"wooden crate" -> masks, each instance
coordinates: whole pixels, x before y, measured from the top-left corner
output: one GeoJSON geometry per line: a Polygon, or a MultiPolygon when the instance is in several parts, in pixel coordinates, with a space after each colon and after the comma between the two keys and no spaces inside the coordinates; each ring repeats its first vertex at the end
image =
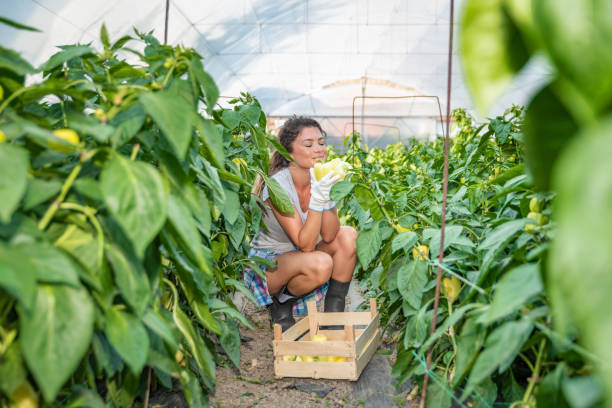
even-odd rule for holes
{"type": "Polygon", "coordinates": [[[370,312],[354,312],[320,313],[316,311],[316,305],[314,301],[308,302],[308,315],[300,320],[293,326],[283,333],[280,325],[274,325],[274,338],[273,342],[275,375],[279,377],[291,377],[357,380],[361,373],[380,345],[382,334],[379,327],[379,315],[376,309],[376,299],[370,299],[370,312]],[[343,356],[347,358],[347,362],[336,362],[316,361],[312,362],[298,361],[286,361],[283,356],[343,356]],[[315,342],[311,341],[312,336],[319,333],[326,334],[327,342],[315,342]],[[328,330],[319,328],[334,325],[344,326],[344,330],[328,330]]]}

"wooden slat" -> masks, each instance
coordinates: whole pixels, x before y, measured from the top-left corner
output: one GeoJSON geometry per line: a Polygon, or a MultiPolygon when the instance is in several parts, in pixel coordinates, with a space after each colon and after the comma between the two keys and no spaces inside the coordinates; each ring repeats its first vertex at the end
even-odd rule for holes
{"type": "Polygon", "coordinates": [[[274,324],[274,340],[281,340],[282,338],[282,326],[278,324],[274,324]]]}
{"type": "Polygon", "coordinates": [[[359,356],[367,342],[373,337],[379,326],[380,315],[378,313],[374,318],[372,322],[359,336],[355,341],[355,347],[356,355],[359,356]]]}
{"type": "MultiPolygon", "coordinates": [[[[323,334],[327,337],[327,341],[343,341],[346,339],[345,330],[323,330],[319,329],[318,333],[323,334]]],[[[363,329],[355,329],[355,339],[365,330],[363,329]]],[[[309,336],[304,336],[298,341],[310,341],[309,336]]]]}
{"type": "Polygon", "coordinates": [[[317,334],[318,326],[318,321],[317,317],[318,313],[316,307],[316,301],[308,301],[307,303],[307,307],[309,324],[310,338],[316,334],[317,334]]]}
{"type": "Polygon", "coordinates": [[[314,342],[308,341],[301,342],[280,340],[274,340],[273,343],[274,356],[291,355],[304,355],[309,356],[328,355],[335,356],[354,357],[355,355],[354,343],[348,343],[344,341],[314,342]]]}
{"type": "Polygon", "coordinates": [[[372,319],[370,312],[328,312],[326,313],[318,313],[318,322],[321,326],[332,325],[366,325],[370,323],[372,319]]]}
{"type": "Polygon", "coordinates": [[[374,318],[377,313],[376,299],[374,298],[370,298],[370,315],[372,319],[374,318]]]}
{"type": "Polygon", "coordinates": [[[300,320],[293,326],[285,331],[282,335],[282,340],[294,340],[296,339],[308,330],[308,326],[309,322],[307,317],[300,320]]]}
{"type": "Polygon", "coordinates": [[[382,332],[378,329],[372,341],[361,355],[361,356],[357,358],[356,363],[356,374],[353,380],[357,380],[361,373],[372,357],[378,348],[381,342],[382,336],[382,332]]]}
{"type": "MultiPolygon", "coordinates": [[[[346,325],[345,328],[345,339],[349,344],[353,344],[354,346],[355,334],[354,325],[346,325]]],[[[348,363],[349,362],[353,362],[356,360],[352,356],[347,358],[348,363]]]]}
{"type": "Polygon", "coordinates": [[[275,375],[282,377],[320,378],[335,379],[352,379],[356,377],[356,366],[355,362],[305,362],[285,361],[281,359],[275,359],[275,375]]]}

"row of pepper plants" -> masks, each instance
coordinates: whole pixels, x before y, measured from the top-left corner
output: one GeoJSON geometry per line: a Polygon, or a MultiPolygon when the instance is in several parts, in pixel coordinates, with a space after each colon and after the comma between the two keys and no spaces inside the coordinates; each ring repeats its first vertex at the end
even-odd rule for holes
{"type": "MultiPolygon", "coordinates": [[[[181,387],[190,406],[207,406],[207,395],[214,390],[216,363],[240,364],[240,324],[250,327],[250,323],[235,307],[231,295],[238,290],[252,297],[241,282],[242,270],[247,262],[248,238],[260,228],[261,212],[257,199],[250,190],[257,173],[267,174],[270,150],[279,144],[265,133],[266,119],[258,102],[246,93],[231,102],[232,110],[218,107],[219,91],[194,49],[160,44],[150,33],[138,33],[111,42],[104,26],[101,33],[102,51],[87,45],[67,45],[36,69],[14,51],[0,47],[0,242],[0,405],[126,407],[148,395],[152,383],[171,388],[181,387]],[[26,85],[26,75],[43,77],[32,85],[26,85]]],[[[272,199],[287,211],[288,198],[271,183],[272,199]]],[[[17,29],[34,29],[3,19],[17,29]]]]}
{"type": "Polygon", "coordinates": [[[393,369],[398,385],[410,380],[423,383],[427,350],[433,346],[432,379],[427,395],[427,406],[450,407],[453,394],[459,401],[471,397],[472,406],[487,407],[501,401],[518,406],[596,406],[602,393],[599,384],[590,374],[595,357],[576,343],[576,338],[559,335],[552,327],[552,315],[547,294],[546,257],[555,232],[551,206],[556,193],[535,191],[533,178],[525,169],[522,138],[523,108],[513,107],[502,115],[477,127],[471,116],[461,109],[453,112],[456,126],[449,153],[448,199],[443,264],[438,264],[442,200],[443,139],[369,149],[356,134],[346,138],[348,150],[343,159],[353,163],[353,173],[349,181],[340,182],[332,191],[346,222],[358,228],[357,249],[359,262],[357,276],[369,296],[379,299],[388,336],[397,342],[397,357],[393,369]],[[443,280],[437,330],[430,336],[437,269],[442,268],[443,280]],[[596,398],[585,404],[585,388],[596,398]]]}

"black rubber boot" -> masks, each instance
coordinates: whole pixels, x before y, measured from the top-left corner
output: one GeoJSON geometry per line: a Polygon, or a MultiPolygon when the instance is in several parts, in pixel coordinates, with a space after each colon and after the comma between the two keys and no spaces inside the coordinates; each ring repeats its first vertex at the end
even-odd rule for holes
{"type": "Polygon", "coordinates": [[[287,291],[286,287],[283,287],[279,293],[271,296],[273,302],[269,307],[271,318],[271,327],[275,324],[281,324],[283,333],[285,331],[296,323],[295,319],[294,319],[292,310],[294,305],[298,298],[287,291]]]}
{"type": "Polygon", "coordinates": [[[345,306],[345,298],[348,292],[350,282],[341,282],[336,280],[332,278],[330,280],[325,299],[324,312],[344,312],[345,306]]]}

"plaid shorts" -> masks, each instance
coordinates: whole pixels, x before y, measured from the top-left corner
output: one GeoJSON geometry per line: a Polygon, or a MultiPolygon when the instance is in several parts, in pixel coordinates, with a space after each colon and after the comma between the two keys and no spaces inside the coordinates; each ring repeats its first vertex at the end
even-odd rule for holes
{"type": "MultiPolygon", "coordinates": [[[[250,266],[246,266],[243,273],[245,285],[253,294],[259,306],[263,306],[273,303],[268,291],[267,280],[259,276],[250,266]]],[[[297,300],[293,307],[293,313],[297,315],[307,315],[307,302],[315,299],[318,303],[324,296],[328,287],[328,282],[308,293],[304,295],[297,300]]],[[[268,260],[272,260],[283,253],[281,253],[271,250],[251,248],[248,257],[251,258],[257,256],[268,260]]],[[[265,273],[267,266],[257,263],[257,264],[265,273]]]]}

